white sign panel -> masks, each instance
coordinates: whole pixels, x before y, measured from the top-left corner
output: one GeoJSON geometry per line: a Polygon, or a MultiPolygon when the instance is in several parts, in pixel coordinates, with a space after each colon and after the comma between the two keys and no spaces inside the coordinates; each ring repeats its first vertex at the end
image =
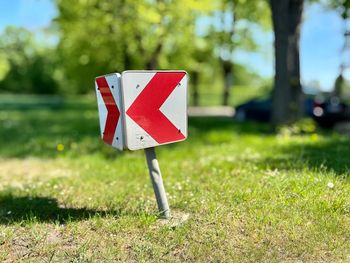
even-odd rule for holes
{"type": "Polygon", "coordinates": [[[101,131],[104,131],[103,137],[104,141],[119,149],[126,148],[132,150],[136,150],[181,141],[187,139],[187,87],[188,77],[186,71],[124,71],[122,75],[116,74],[100,77],[96,79],[97,86],[101,90],[97,90],[99,106],[101,131]],[[109,89],[102,89],[100,88],[109,86],[109,89]],[[114,83],[114,89],[110,88],[114,83]],[[115,77],[110,80],[109,76],[115,77]],[[100,103],[105,104],[100,107],[100,103]],[[114,131],[114,137],[111,135],[114,131]]]}

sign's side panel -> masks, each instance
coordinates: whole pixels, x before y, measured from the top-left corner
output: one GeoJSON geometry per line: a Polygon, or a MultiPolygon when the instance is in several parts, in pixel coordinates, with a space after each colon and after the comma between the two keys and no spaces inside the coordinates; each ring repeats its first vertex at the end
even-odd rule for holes
{"type": "Polygon", "coordinates": [[[112,146],[120,150],[123,150],[124,146],[123,129],[122,110],[121,95],[121,74],[117,73],[112,75],[107,75],[106,78],[108,84],[111,89],[112,94],[119,111],[119,117],[115,131],[112,143],[112,146]]]}
{"type": "Polygon", "coordinates": [[[122,87],[123,91],[125,115],[126,147],[132,150],[142,149],[183,140],[187,137],[187,76],[185,71],[127,71],[122,73],[122,87]]]}
{"type": "Polygon", "coordinates": [[[120,74],[118,73],[108,75],[99,77],[96,78],[96,90],[99,108],[100,127],[101,131],[102,138],[104,142],[111,145],[115,148],[122,150],[124,145],[123,140],[123,123],[121,120],[121,97],[120,93],[121,89],[120,80],[120,74]]]}

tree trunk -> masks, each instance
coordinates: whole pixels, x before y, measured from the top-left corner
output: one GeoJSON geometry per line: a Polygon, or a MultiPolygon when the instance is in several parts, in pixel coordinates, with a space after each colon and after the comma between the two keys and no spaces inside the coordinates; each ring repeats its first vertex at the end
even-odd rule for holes
{"type": "Polygon", "coordinates": [[[227,106],[229,101],[231,88],[232,86],[233,75],[232,72],[233,65],[232,65],[231,61],[222,61],[224,77],[224,84],[223,101],[223,105],[226,106],[227,106]]]}
{"type": "Polygon", "coordinates": [[[163,44],[162,42],[159,42],[157,46],[149,59],[146,63],[146,68],[149,70],[153,70],[157,69],[158,65],[158,62],[159,56],[162,50],[163,44]]]}
{"type": "Polygon", "coordinates": [[[336,97],[341,98],[343,97],[343,93],[344,79],[342,75],[342,73],[340,73],[338,77],[336,79],[334,87],[333,96],[338,96],[336,97]]]}
{"type": "Polygon", "coordinates": [[[191,75],[192,81],[192,98],[193,106],[199,106],[199,96],[198,87],[199,75],[198,71],[193,71],[191,75]]]}
{"type": "Polygon", "coordinates": [[[123,48],[123,62],[124,70],[126,70],[130,69],[131,61],[130,55],[129,55],[127,50],[128,48],[126,43],[124,43],[123,48]]]}
{"type": "Polygon", "coordinates": [[[300,66],[299,53],[300,29],[303,6],[303,0],[270,0],[270,3],[272,11],[272,17],[275,36],[275,79],[273,92],[272,113],[271,120],[273,124],[280,124],[294,121],[301,117],[303,112],[302,103],[302,90],[300,82],[300,66]]]}

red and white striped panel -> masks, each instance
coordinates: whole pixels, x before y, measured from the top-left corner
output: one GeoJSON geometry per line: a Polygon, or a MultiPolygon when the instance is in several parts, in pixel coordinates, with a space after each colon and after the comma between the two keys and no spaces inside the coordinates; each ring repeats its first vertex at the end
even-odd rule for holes
{"type": "Polygon", "coordinates": [[[123,118],[121,98],[121,75],[117,73],[107,75],[98,77],[95,80],[95,84],[97,99],[98,106],[101,136],[104,142],[122,151],[124,147],[123,132],[123,118]]]}

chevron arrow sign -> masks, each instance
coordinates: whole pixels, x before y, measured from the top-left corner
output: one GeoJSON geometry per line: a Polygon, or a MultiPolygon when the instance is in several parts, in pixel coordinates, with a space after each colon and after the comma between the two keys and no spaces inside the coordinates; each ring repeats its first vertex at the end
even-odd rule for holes
{"type": "Polygon", "coordinates": [[[186,71],[124,71],[120,76],[118,73],[96,78],[96,89],[99,108],[101,135],[104,141],[116,148],[121,149],[137,150],[185,140],[187,137],[187,83],[188,79],[186,71]]]}

